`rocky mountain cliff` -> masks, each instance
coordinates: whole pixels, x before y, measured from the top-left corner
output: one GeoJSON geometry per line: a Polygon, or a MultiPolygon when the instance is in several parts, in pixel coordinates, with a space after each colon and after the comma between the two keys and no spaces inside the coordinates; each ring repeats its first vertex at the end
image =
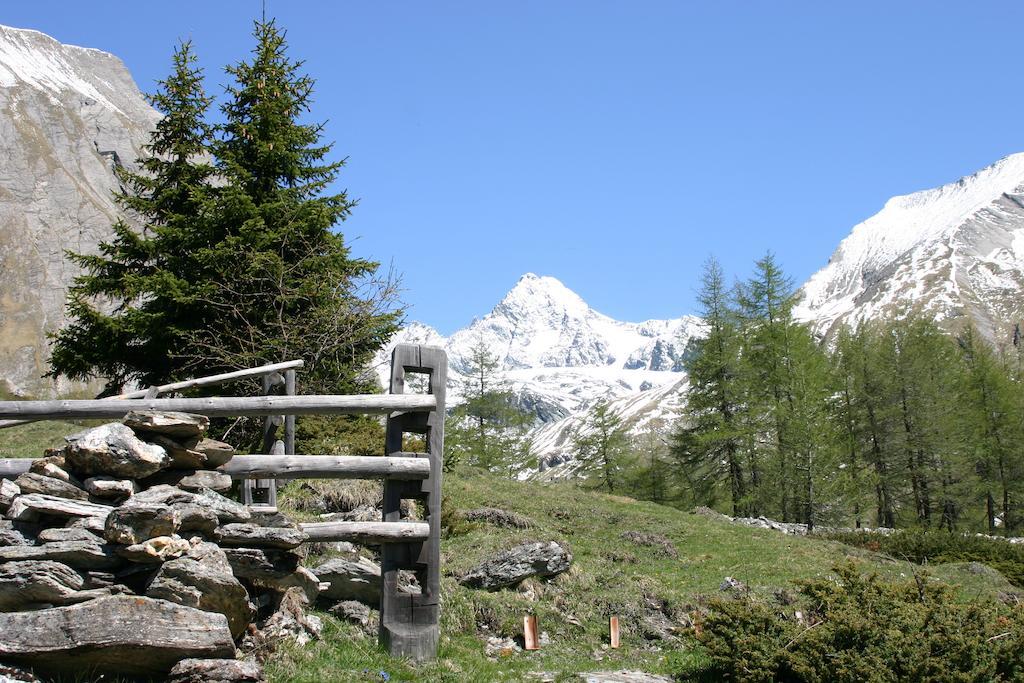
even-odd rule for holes
{"type": "Polygon", "coordinates": [[[117,211],[111,195],[118,185],[112,168],[118,164],[133,165],[159,116],[146,102],[122,61],[103,51],[62,44],[39,32],[0,26],[0,141],[3,157],[0,173],[0,285],[0,388],[19,394],[45,395],[70,389],[41,379],[49,355],[45,335],[64,324],[64,292],[78,271],[64,260],[64,250],[95,253],[99,242],[108,237],[117,211]]]}
{"type": "Polygon", "coordinates": [[[842,241],[825,268],[816,273],[802,288],[802,298],[796,312],[800,319],[811,322],[820,333],[829,334],[842,324],[864,321],[917,308],[952,326],[968,318],[990,339],[1008,339],[1012,325],[1024,314],[1024,156],[1015,153],[974,174],[938,188],[891,198],[880,212],[854,227],[850,235],[842,241]]]}

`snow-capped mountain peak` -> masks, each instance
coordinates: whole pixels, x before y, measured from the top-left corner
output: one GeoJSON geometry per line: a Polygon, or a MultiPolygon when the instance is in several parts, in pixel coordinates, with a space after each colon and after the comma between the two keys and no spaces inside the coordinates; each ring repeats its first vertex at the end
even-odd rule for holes
{"type": "Polygon", "coordinates": [[[796,315],[826,334],[844,322],[857,322],[918,308],[942,321],[970,317],[986,335],[997,335],[1009,320],[1021,314],[1020,290],[1024,280],[1024,154],[1013,154],[976,173],[940,187],[889,199],[880,212],[854,227],[823,268],[804,285],[796,315]]]}

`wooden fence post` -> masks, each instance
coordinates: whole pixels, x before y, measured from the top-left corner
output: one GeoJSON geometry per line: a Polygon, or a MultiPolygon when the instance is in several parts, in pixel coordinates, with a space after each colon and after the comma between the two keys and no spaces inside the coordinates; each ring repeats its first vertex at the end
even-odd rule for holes
{"type": "Polygon", "coordinates": [[[405,657],[418,661],[436,657],[439,638],[440,526],[441,488],[447,370],[447,357],[443,350],[435,347],[401,344],[393,350],[390,389],[391,394],[405,393],[406,373],[421,373],[428,376],[430,393],[436,397],[436,410],[424,413],[394,413],[387,418],[385,455],[403,455],[403,435],[424,434],[427,452],[421,456],[430,460],[430,476],[422,481],[384,480],[383,517],[384,522],[398,522],[401,518],[402,499],[417,499],[423,502],[430,531],[427,541],[383,545],[381,550],[383,585],[381,600],[379,640],[392,656],[405,657]],[[421,593],[405,593],[398,588],[400,570],[414,570],[421,588],[421,593]]]}
{"type": "MultiPolygon", "coordinates": [[[[272,512],[277,510],[276,499],[276,480],[270,479],[247,480],[243,481],[242,493],[243,503],[258,510],[272,512]]],[[[288,438],[288,420],[291,420],[292,449],[294,450],[294,416],[273,415],[265,417],[263,432],[262,453],[277,455],[295,454],[288,451],[287,442],[277,439],[277,429],[285,425],[285,437],[288,438]]],[[[294,370],[288,370],[283,377],[278,371],[263,376],[262,381],[263,396],[271,396],[277,387],[284,386],[287,394],[288,384],[287,377],[290,372],[292,379],[291,387],[294,393],[294,370]]]]}

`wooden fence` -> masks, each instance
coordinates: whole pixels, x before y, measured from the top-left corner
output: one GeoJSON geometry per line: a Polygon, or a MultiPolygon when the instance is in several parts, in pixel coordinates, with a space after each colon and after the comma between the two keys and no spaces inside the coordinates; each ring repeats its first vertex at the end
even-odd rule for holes
{"type": "MultiPolygon", "coordinates": [[[[119,419],[132,410],[182,411],[215,417],[265,416],[264,448],[272,453],[236,456],[219,469],[243,483],[243,495],[248,505],[276,506],[272,480],[333,478],[382,479],[384,489],[382,522],[324,522],[299,524],[311,541],[347,541],[381,546],[382,586],[379,639],[392,655],[420,660],[436,657],[439,636],[440,518],[443,437],[447,359],[443,350],[433,347],[403,344],[393,350],[389,394],[296,396],[293,365],[230,373],[233,377],[264,375],[264,397],[153,398],[153,389],[114,400],[0,401],[0,420],[15,422],[60,419],[119,419]],[[385,457],[318,455],[294,455],[294,415],[338,415],[343,414],[386,414],[385,457]],[[401,501],[408,499],[420,500],[426,512],[426,521],[401,521],[401,501]],[[411,569],[416,575],[422,592],[410,593],[399,590],[399,572],[411,569]],[[427,376],[427,394],[406,394],[406,377],[413,373],[427,376]],[[409,453],[402,450],[405,435],[422,435],[426,445],[426,453],[409,453]],[[268,395],[278,383],[286,389],[283,396],[268,395]],[[283,384],[270,376],[282,369],[286,372],[283,384]],[[276,428],[285,426],[285,440],[276,440],[276,428]]],[[[0,477],[13,478],[27,470],[32,459],[0,459],[0,477]]],[[[181,390],[181,384],[155,388],[160,392],[181,390]]]]}

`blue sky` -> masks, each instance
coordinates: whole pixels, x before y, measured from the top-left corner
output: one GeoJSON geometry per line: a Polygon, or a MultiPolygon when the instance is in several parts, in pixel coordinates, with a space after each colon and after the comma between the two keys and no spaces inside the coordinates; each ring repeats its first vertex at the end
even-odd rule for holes
{"type": "MultiPolygon", "coordinates": [[[[291,52],[317,81],[313,118],[327,121],[327,136],[349,163],[338,184],[361,202],[341,228],[357,254],[392,263],[403,275],[410,316],[449,332],[486,313],[525,271],[554,275],[604,313],[627,320],[678,316],[695,311],[694,292],[702,261],[714,253],[731,275],[746,276],[753,260],[772,249],[798,284],[823,265],[850,227],[879,210],[887,198],[954,180],[1024,148],[1024,90],[1019,85],[1024,4],[1007,2],[638,2],[318,2],[267,0],[267,12],[288,30],[291,52]]],[[[44,31],[60,40],[114,52],[126,62],[144,92],[168,72],[171,50],[179,38],[191,38],[207,70],[209,90],[219,94],[225,64],[239,60],[251,49],[251,21],[261,12],[259,0],[151,2],[32,2],[0,3],[0,23],[44,31]]]]}

